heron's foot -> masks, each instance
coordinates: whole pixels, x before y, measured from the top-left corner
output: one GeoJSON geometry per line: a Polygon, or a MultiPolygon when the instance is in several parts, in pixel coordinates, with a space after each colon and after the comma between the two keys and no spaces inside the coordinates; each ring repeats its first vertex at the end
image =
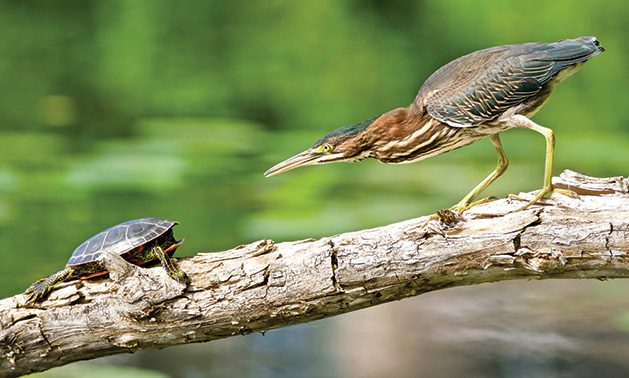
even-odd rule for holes
{"type": "MultiPolygon", "coordinates": [[[[565,195],[572,198],[580,198],[576,192],[570,190],[555,188],[551,188],[549,189],[540,189],[535,198],[522,207],[514,211],[515,212],[521,211],[526,209],[537,202],[547,194],[554,193],[565,195]]],[[[507,197],[513,199],[524,201],[529,201],[522,198],[511,194],[507,197]]]]}
{"type": "Polygon", "coordinates": [[[448,209],[437,210],[435,214],[431,215],[426,222],[422,226],[422,228],[426,226],[430,221],[435,221],[439,220],[443,225],[448,226],[452,226],[460,221],[462,218],[461,216],[463,212],[468,210],[473,207],[478,205],[490,202],[498,198],[491,196],[471,203],[467,203],[463,200],[457,204],[448,209]]]}
{"type": "Polygon", "coordinates": [[[439,221],[440,225],[443,226],[449,227],[453,226],[462,220],[461,213],[451,209],[444,209],[440,210],[437,210],[435,214],[431,215],[428,219],[420,228],[426,228],[431,221],[439,221]]]}
{"type": "Polygon", "coordinates": [[[508,199],[512,199],[520,201],[528,201],[528,200],[516,195],[512,194],[508,194],[506,198],[508,199]]]}

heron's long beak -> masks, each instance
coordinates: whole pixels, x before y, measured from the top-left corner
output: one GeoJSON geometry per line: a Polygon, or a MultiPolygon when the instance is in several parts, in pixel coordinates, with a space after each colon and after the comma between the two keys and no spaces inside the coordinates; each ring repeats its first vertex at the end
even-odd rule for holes
{"type": "Polygon", "coordinates": [[[315,164],[318,159],[323,156],[319,154],[311,154],[310,149],[281,162],[271,168],[264,173],[264,177],[268,177],[285,172],[292,169],[304,166],[315,164]]]}
{"type": "Polygon", "coordinates": [[[325,163],[337,160],[343,156],[343,153],[333,154],[327,154],[311,153],[311,148],[284,161],[272,167],[264,173],[265,178],[275,175],[300,167],[325,163]]]}

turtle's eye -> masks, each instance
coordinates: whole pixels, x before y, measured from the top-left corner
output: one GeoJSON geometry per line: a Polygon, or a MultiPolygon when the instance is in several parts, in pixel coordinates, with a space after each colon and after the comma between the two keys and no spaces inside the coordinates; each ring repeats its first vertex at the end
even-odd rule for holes
{"type": "Polygon", "coordinates": [[[315,148],[311,151],[312,153],[323,154],[327,154],[331,153],[334,147],[330,144],[329,143],[325,143],[315,148]]]}

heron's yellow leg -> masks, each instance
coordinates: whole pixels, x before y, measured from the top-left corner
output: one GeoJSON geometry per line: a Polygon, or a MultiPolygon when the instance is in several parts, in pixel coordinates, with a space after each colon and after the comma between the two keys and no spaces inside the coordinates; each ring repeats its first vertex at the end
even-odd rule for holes
{"type": "Polygon", "coordinates": [[[475,202],[471,202],[483,191],[500,176],[505,172],[508,166],[508,160],[505,154],[498,134],[488,136],[490,139],[497,151],[498,155],[498,160],[497,165],[493,172],[489,174],[486,178],[471,191],[457,204],[453,206],[450,210],[457,211],[460,213],[476,205],[488,202],[490,199],[483,199],[475,202]]]}
{"type": "Polygon", "coordinates": [[[550,129],[539,125],[527,118],[521,115],[516,115],[507,119],[505,122],[511,126],[533,130],[540,133],[545,137],[546,143],[545,168],[543,187],[536,196],[536,197],[527,204],[515,211],[520,211],[529,207],[535,203],[545,195],[549,193],[558,193],[573,197],[577,196],[574,192],[562,189],[554,188],[552,184],[552,169],[555,143],[554,132],[550,129]]]}

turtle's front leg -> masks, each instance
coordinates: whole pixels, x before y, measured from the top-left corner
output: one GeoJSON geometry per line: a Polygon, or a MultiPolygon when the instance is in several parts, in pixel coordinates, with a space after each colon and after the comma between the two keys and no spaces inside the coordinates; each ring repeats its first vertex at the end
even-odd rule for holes
{"type": "Polygon", "coordinates": [[[27,295],[27,303],[31,302],[35,302],[41,299],[48,293],[49,293],[54,286],[68,279],[72,275],[73,270],[70,266],[56,272],[45,278],[39,280],[34,283],[26,290],[24,294],[27,295]]]}
{"type": "Polygon", "coordinates": [[[163,267],[171,278],[183,284],[187,282],[188,278],[186,274],[175,266],[172,261],[160,246],[155,246],[151,251],[152,257],[158,259],[163,267]]]}

